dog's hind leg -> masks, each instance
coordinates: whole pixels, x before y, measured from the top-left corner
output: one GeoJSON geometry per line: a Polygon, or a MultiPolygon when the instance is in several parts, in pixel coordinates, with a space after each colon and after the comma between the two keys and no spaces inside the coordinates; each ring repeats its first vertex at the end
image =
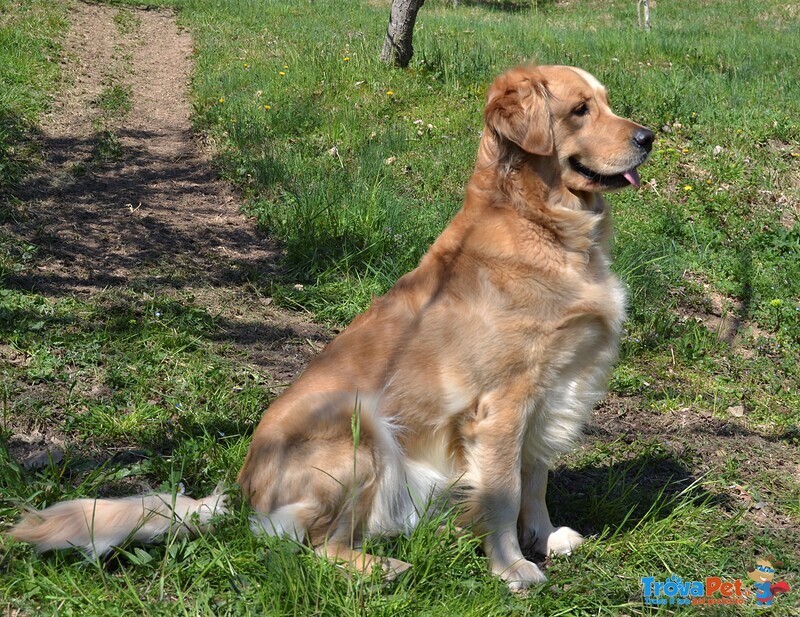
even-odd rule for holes
{"type": "Polygon", "coordinates": [[[335,563],[343,565],[361,574],[369,575],[377,566],[382,572],[384,580],[390,581],[395,579],[401,574],[412,567],[409,563],[394,558],[372,555],[350,547],[343,543],[331,541],[318,546],[314,549],[317,554],[335,563]]]}
{"type": "Polygon", "coordinates": [[[299,542],[303,542],[307,533],[308,506],[302,502],[282,506],[269,514],[255,513],[250,516],[250,523],[251,531],[256,535],[266,534],[266,535],[287,537],[299,542]]]}

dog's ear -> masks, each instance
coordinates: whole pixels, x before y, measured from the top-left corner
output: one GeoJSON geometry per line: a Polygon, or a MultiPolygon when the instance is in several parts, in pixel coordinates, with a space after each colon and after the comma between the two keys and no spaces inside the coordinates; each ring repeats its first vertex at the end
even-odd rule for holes
{"type": "Polygon", "coordinates": [[[543,75],[536,68],[518,68],[510,71],[497,78],[488,91],[485,113],[485,121],[488,129],[492,130],[499,138],[509,140],[527,152],[544,156],[552,154],[554,142],[548,99],[549,95],[543,75]]]}

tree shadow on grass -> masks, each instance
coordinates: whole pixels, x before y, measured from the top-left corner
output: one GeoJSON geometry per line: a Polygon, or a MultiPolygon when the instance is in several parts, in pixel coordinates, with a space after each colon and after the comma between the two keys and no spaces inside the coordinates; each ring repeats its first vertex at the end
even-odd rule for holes
{"type": "Polygon", "coordinates": [[[186,135],[187,153],[176,157],[150,146],[159,136],[144,130],[123,129],[119,133],[121,153],[111,160],[97,160],[98,136],[40,137],[40,145],[47,159],[15,192],[13,200],[26,206],[4,223],[11,238],[37,247],[36,266],[6,278],[6,286],[58,296],[104,289],[109,286],[134,283],[164,285],[177,288],[200,283],[222,285],[240,283],[257,273],[268,276],[275,272],[279,254],[276,245],[240,216],[238,203],[206,159],[196,153],[191,133],[186,135]]]}
{"type": "MultiPolygon", "coordinates": [[[[0,109],[0,205],[6,196],[17,188],[24,177],[32,169],[35,158],[35,143],[40,137],[38,130],[22,117],[5,109],[0,109]]],[[[0,208],[0,223],[4,222],[13,212],[10,205],[0,208]]]]}

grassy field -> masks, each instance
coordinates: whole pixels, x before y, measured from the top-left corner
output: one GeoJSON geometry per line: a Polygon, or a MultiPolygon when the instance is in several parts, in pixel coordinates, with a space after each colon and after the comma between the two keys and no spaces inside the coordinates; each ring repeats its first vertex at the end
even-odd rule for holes
{"type": "MultiPolygon", "coordinates": [[[[420,13],[411,68],[397,71],[378,62],[389,4],[379,0],[292,2],[288,0],[174,0],[180,23],[194,33],[196,50],[192,92],[197,130],[207,135],[222,174],[241,189],[254,222],[282,241],[286,252],[280,275],[252,282],[251,291],[335,325],[344,324],[415,263],[459,207],[477,148],[484,91],[495,73],[525,60],[583,66],[607,84],[615,110],[657,131],[652,161],[642,168],[643,189],[610,195],[617,222],[615,269],[630,288],[631,306],[622,355],[594,427],[578,451],[558,462],[549,496],[553,518],[592,536],[574,556],[545,562],[550,582],[521,598],[488,575],[476,543],[434,520],[411,536],[372,547],[414,564],[408,575],[393,585],[351,577],[287,542],[252,538],[243,506],[207,537],[122,550],[102,566],[70,552],[39,558],[26,546],[0,540],[0,599],[8,615],[209,615],[495,615],[650,614],[642,602],[641,577],[743,580],[756,559],[772,553],[784,562],[777,574],[795,589],[777,599],[771,614],[795,614],[800,606],[800,134],[800,11],[783,1],[661,1],[652,11],[653,29],[648,35],[636,28],[635,2],[451,2],[428,0],[420,13]]],[[[255,424],[271,398],[271,376],[242,361],[220,341],[221,321],[200,303],[149,288],[116,286],[90,298],[48,297],[3,282],[36,262],[36,248],[0,230],[0,530],[13,522],[22,504],[38,506],[75,496],[124,494],[146,487],[174,490],[180,481],[193,496],[208,492],[220,481],[233,482],[255,424]],[[23,470],[5,445],[13,430],[54,426],[69,439],[65,458],[36,471],[23,470]]],[[[62,2],[0,0],[0,225],[18,212],[13,194],[24,172],[36,164],[36,122],[59,85],[58,60],[67,14],[62,2]]],[[[110,90],[107,105],[124,114],[126,92],[110,90]]],[[[122,7],[119,27],[136,26],[122,7]]]]}

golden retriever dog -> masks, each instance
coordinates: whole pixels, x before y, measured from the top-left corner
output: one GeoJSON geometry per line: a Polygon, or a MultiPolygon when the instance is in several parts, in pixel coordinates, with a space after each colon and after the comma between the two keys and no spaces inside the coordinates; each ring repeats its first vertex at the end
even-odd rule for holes
{"type": "MultiPolygon", "coordinates": [[[[553,526],[545,503],[548,469],[555,456],[569,450],[604,390],[615,358],[626,307],[625,289],[609,269],[611,214],[600,193],[640,183],[637,168],[649,156],[654,136],[650,130],[612,113],[604,86],[584,70],[562,66],[517,67],[499,76],[489,88],[477,161],[462,208],[416,267],[351,323],[268,408],[255,433],[237,481],[254,512],[251,520],[254,531],[288,536],[363,571],[376,565],[393,575],[409,565],[397,560],[376,558],[358,549],[365,537],[407,533],[434,508],[455,506],[460,520],[481,535],[490,569],[515,591],[545,580],[543,572],[522,553],[567,554],[580,544],[583,537],[571,528],[553,526]]],[[[45,549],[73,546],[98,555],[127,539],[149,540],[169,531],[204,528],[213,514],[224,511],[224,497],[215,494],[199,502],[184,496],[155,495],[117,500],[76,500],[28,514],[9,534],[45,549]]]]}

